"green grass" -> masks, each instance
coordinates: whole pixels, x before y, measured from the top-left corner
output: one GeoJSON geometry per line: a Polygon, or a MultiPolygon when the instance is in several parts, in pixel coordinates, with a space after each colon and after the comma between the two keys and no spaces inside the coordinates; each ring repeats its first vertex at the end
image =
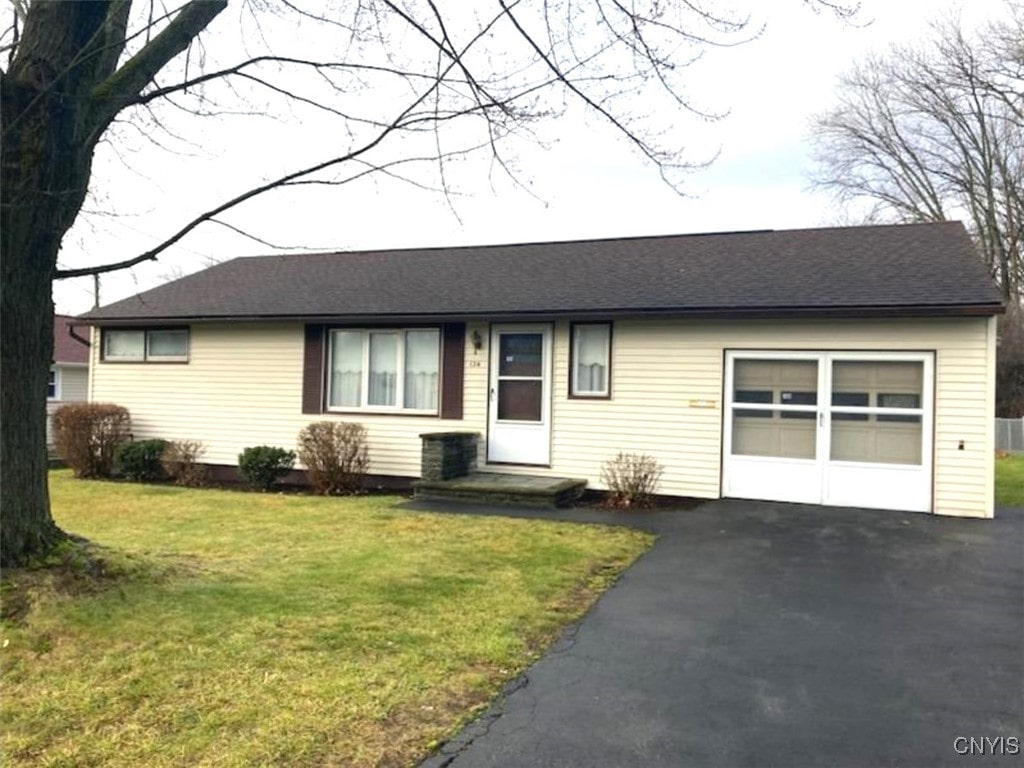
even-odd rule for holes
{"type": "Polygon", "coordinates": [[[100,544],[99,564],[82,557],[79,547],[64,548],[64,567],[4,573],[4,611],[16,615],[2,624],[3,693],[0,712],[4,765],[93,766],[407,765],[416,762],[540,653],[565,624],[579,617],[616,575],[650,545],[650,537],[624,529],[493,518],[417,514],[393,510],[394,498],[333,499],[78,481],[62,470],[50,475],[53,512],[60,526],[100,544]]]}
{"type": "Polygon", "coordinates": [[[1010,456],[997,456],[995,463],[995,502],[997,506],[1016,507],[1024,507],[1024,455],[1014,455],[1010,456]]]}

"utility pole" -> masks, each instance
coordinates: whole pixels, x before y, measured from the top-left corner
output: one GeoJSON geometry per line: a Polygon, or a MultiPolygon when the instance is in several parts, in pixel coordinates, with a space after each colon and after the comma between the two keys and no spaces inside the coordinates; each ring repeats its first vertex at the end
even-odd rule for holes
{"type": "Polygon", "coordinates": [[[93,280],[94,304],[93,309],[99,308],[100,304],[100,275],[96,272],[93,276],[93,280]]]}

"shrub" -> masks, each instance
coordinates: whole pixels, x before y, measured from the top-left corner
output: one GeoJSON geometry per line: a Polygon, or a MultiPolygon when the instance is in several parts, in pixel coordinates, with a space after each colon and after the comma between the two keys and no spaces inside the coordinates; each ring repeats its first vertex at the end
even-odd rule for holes
{"type": "Polygon", "coordinates": [[[52,417],[55,447],[60,456],[79,478],[94,477],[108,477],[112,474],[116,448],[130,439],[130,415],[126,408],[114,404],[94,403],[74,403],[65,405],[57,410],[52,417]]]}
{"type": "Polygon", "coordinates": [[[314,422],[301,429],[298,438],[298,457],[306,466],[309,479],[314,489],[324,495],[354,493],[361,489],[369,465],[365,429],[361,424],[330,422],[314,422]]]}
{"type": "Polygon", "coordinates": [[[605,462],[602,468],[601,476],[609,491],[609,503],[618,508],[641,507],[649,506],[663,474],[663,467],[650,455],[619,452],[615,458],[605,462]]]}
{"type": "Polygon", "coordinates": [[[250,485],[265,490],[269,490],[277,480],[291,469],[295,460],[295,453],[279,447],[266,446],[246,447],[238,457],[239,469],[250,485]]]}
{"type": "Polygon", "coordinates": [[[185,440],[187,441],[173,441],[168,443],[160,459],[161,466],[166,474],[178,485],[194,487],[199,487],[205,484],[207,479],[207,467],[198,461],[205,453],[205,445],[198,441],[185,440]]]}
{"type": "Polygon", "coordinates": [[[162,439],[148,439],[135,442],[124,443],[119,446],[115,455],[115,465],[120,473],[132,481],[147,481],[159,478],[162,474],[161,457],[168,443],[162,439]]]}

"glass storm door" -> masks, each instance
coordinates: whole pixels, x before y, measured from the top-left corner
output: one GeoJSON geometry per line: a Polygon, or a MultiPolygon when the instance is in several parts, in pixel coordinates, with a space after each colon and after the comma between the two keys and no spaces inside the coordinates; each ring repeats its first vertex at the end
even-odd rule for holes
{"type": "Polygon", "coordinates": [[[547,325],[503,325],[493,327],[491,342],[488,445],[487,456],[489,462],[542,465],[550,464],[551,327],[547,325]]]}

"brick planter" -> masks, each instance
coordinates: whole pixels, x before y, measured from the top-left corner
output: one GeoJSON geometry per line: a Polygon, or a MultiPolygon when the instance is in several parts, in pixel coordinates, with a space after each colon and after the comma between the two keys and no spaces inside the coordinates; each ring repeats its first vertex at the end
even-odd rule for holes
{"type": "Polygon", "coordinates": [[[442,432],[420,434],[422,442],[421,463],[421,477],[423,481],[434,482],[466,476],[477,468],[477,458],[479,433],[471,432],[442,432]]]}

